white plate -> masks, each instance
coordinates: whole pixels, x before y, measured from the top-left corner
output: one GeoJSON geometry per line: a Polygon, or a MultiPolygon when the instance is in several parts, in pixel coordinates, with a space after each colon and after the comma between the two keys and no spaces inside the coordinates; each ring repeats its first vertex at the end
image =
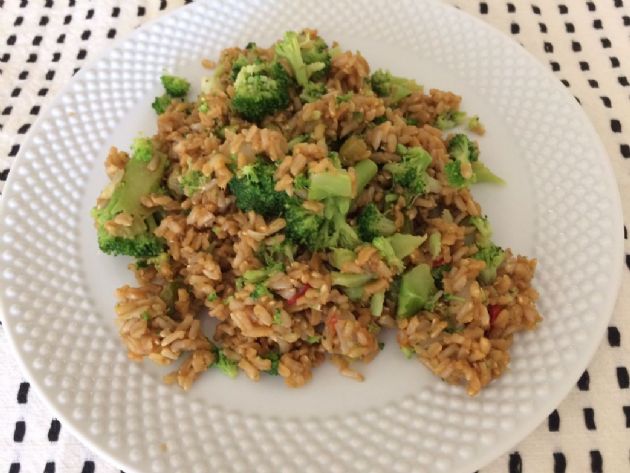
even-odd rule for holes
{"type": "Polygon", "coordinates": [[[371,2],[217,1],[200,1],[139,30],[77,76],[38,122],[13,169],[4,196],[0,232],[0,292],[5,329],[20,363],[42,397],[72,431],[97,452],[130,472],[363,472],[372,471],[469,473],[521,441],[567,393],[594,353],[612,310],[620,278],[622,242],[620,201],[604,149],[578,105],[557,80],[516,44],[484,24],[448,6],[431,1],[400,1],[383,10],[371,2]],[[152,131],[156,118],[149,106],[163,70],[199,78],[201,57],[216,58],[221,49],[253,40],[266,45],[289,28],[317,27],[327,40],[339,39],[344,47],[361,50],[372,65],[413,77],[426,86],[452,90],[464,96],[463,108],[480,114],[489,131],[480,142],[484,160],[510,183],[506,188],[478,187],[474,192],[493,221],[498,242],[540,260],[535,282],[541,294],[539,307],[545,318],[538,331],[517,337],[510,371],[476,398],[468,398],[463,389],[446,385],[427,373],[421,365],[401,357],[392,339],[378,358],[365,368],[366,382],[357,383],[338,376],[330,365],[316,370],[312,383],[301,390],[286,389],[280,379],[268,377],[256,385],[242,376],[234,382],[212,371],[188,393],[161,384],[162,371],[154,366],[128,362],[113,324],[113,289],[130,279],[125,260],[99,254],[88,212],[105,180],[103,161],[110,143],[126,148],[138,131],[152,131]]]}

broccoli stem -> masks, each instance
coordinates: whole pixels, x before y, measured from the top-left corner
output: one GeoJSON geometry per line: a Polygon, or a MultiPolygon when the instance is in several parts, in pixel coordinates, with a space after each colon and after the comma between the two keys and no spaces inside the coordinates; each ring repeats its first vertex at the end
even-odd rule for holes
{"type": "Polygon", "coordinates": [[[348,174],[340,172],[334,173],[324,173],[310,174],[310,185],[308,193],[308,199],[313,200],[323,200],[329,197],[343,197],[348,198],[352,197],[352,185],[351,180],[348,174]]]}
{"type": "Polygon", "coordinates": [[[332,284],[335,285],[342,286],[350,288],[356,288],[364,286],[365,284],[374,279],[373,275],[369,273],[358,274],[352,273],[335,272],[331,272],[332,284]]]}
{"type": "Polygon", "coordinates": [[[374,293],[370,301],[370,309],[373,316],[378,317],[382,314],[384,303],[385,291],[374,293]]]}
{"type": "Polygon", "coordinates": [[[355,197],[360,195],[367,185],[376,175],[378,171],[378,167],[373,161],[369,160],[362,160],[354,166],[355,173],[356,177],[356,192],[355,197]]]}

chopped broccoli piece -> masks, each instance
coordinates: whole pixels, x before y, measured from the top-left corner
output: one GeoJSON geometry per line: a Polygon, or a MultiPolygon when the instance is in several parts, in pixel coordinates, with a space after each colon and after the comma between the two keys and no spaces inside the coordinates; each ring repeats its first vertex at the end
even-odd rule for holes
{"type": "Polygon", "coordinates": [[[151,317],[148,311],[144,311],[141,315],[141,318],[145,320],[145,321],[149,321],[151,318],[151,317]]]}
{"type": "Polygon", "coordinates": [[[301,93],[300,98],[303,102],[307,103],[311,103],[316,101],[320,99],[327,91],[326,87],[324,83],[312,82],[308,82],[301,93]]]}
{"type": "Polygon", "coordinates": [[[279,270],[283,270],[286,265],[294,261],[295,251],[295,246],[286,240],[273,245],[261,244],[261,245],[256,253],[257,258],[268,268],[276,266],[279,270]]]}
{"type": "Polygon", "coordinates": [[[221,349],[216,349],[216,359],[215,366],[223,373],[231,378],[235,378],[238,374],[238,362],[235,361],[228,358],[221,349]]]}
{"type": "Polygon", "coordinates": [[[405,118],[405,123],[410,126],[418,126],[419,124],[419,120],[412,118],[405,118]]]}
{"type": "Polygon", "coordinates": [[[378,167],[373,161],[365,159],[359,162],[354,166],[355,175],[356,179],[356,195],[357,197],[362,193],[365,188],[371,181],[376,175],[378,171],[378,167]]]}
{"type": "Polygon", "coordinates": [[[250,50],[251,50],[255,49],[257,45],[256,44],[255,42],[248,42],[246,46],[245,45],[245,49],[250,50]]]}
{"type": "Polygon", "coordinates": [[[364,207],[357,219],[358,233],[363,241],[371,242],[376,236],[387,236],[392,234],[397,230],[394,222],[384,216],[378,209],[375,204],[371,203],[364,207]]]}
{"type": "Polygon", "coordinates": [[[446,302],[452,302],[450,301],[457,302],[464,302],[465,300],[465,298],[448,293],[445,293],[444,292],[443,297],[446,302]]]}
{"type": "Polygon", "coordinates": [[[426,235],[420,236],[400,233],[396,233],[391,236],[388,239],[393,249],[396,256],[401,260],[413,253],[426,239],[426,235]]]}
{"type": "Polygon", "coordinates": [[[245,212],[253,210],[255,212],[265,217],[274,217],[281,214],[288,196],[285,192],[278,192],[274,190],[275,182],[274,178],[275,166],[260,159],[254,163],[246,166],[239,170],[236,174],[230,181],[228,185],[228,189],[236,198],[236,204],[239,209],[245,212]]]}
{"type": "Polygon", "coordinates": [[[330,198],[340,197],[347,198],[352,197],[352,182],[350,176],[345,171],[325,172],[309,174],[309,187],[308,198],[312,200],[317,200],[321,201],[330,198]]]}
{"type": "Polygon", "coordinates": [[[338,95],[336,98],[336,103],[339,104],[350,101],[351,99],[354,94],[351,92],[347,92],[349,93],[338,95]]]}
{"type": "Polygon", "coordinates": [[[163,114],[171,103],[173,99],[170,95],[165,93],[161,96],[156,97],[152,103],[152,107],[158,115],[163,114]]]}
{"type": "Polygon", "coordinates": [[[350,177],[346,171],[340,171],[336,172],[332,172],[310,173],[310,183],[307,197],[311,200],[323,200],[329,197],[352,197],[352,182],[350,177]]]}
{"type": "Polygon", "coordinates": [[[402,276],[398,298],[397,317],[403,318],[412,316],[424,308],[431,298],[437,291],[429,266],[425,264],[420,264],[408,271],[402,276]]]}
{"type": "Polygon", "coordinates": [[[456,161],[450,161],[445,165],[444,170],[446,175],[447,181],[449,185],[455,188],[461,188],[466,186],[471,182],[464,178],[461,172],[461,162],[454,160],[456,161]]]}
{"type": "Polygon", "coordinates": [[[306,340],[308,342],[306,343],[312,344],[319,343],[321,339],[321,336],[319,335],[310,335],[312,336],[308,336],[306,340]]]}
{"type": "Polygon", "coordinates": [[[355,252],[349,249],[343,248],[333,248],[329,256],[329,261],[331,265],[340,270],[342,270],[345,263],[354,261],[356,258],[355,252]]]}
{"type": "Polygon", "coordinates": [[[163,87],[169,95],[173,97],[184,97],[188,92],[190,87],[190,83],[185,79],[181,77],[170,75],[164,75],[160,77],[163,87]]]}
{"type": "Polygon", "coordinates": [[[505,181],[500,177],[493,173],[485,164],[480,161],[476,161],[471,164],[474,175],[474,179],[476,183],[481,183],[486,182],[488,183],[504,185],[505,181]]]}
{"type": "Polygon", "coordinates": [[[285,33],[284,38],[277,43],[275,47],[275,51],[278,56],[285,58],[288,62],[292,69],[297,83],[302,87],[307,87],[310,78],[316,80],[323,77],[327,72],[330,62],[330,55],[327,50],[327,45],[320,39],[311,39],[309,35],[305,34],[298,35],[296,32],[290,31],[285,33]]]}
{"type": "Polygon", "coordinates": [[[213,292],[207,295],[206,299],[209,302],[213,302],[217,300],[218,298],[218,296],[216,292],[213,292]]]}
{"type": "Polygon", "coordinates": [[[364,139],[356,135],[352,135],[346,139],[339,149],[339,155],[340,159],[344,165],[348,166],[361,161],[364,160],[371,155],[370,149],[364,139]]]}
{"type": "Polygon", "coordinates": [[[240,55],[232,62],[232,66],[230,75],[231,81],[235,81],[240,71],[243,67],[247,66],[251,63],[245,55],[240,55]]]}
{"type": "Polygon", "coordinates": [[[402,346],[401,349],[404,355],[407,359],[411,359],[414,355],[415,354],[415,350],[414,349],[410,347],[402,346]]]}
{"type": "Polygon", "coordinates": [[[333,271],[329,274],[331,274],[332,285],[343,286],[349,288],[357,288],[363,286],[374,279],[374,275],[367,273],[355,274],[357,273],[346,273],[333,271]]]}
{"type": "Polygon", "coordinates": [[[295,243],[303,245],[310,249],[317,249],[322,248],[319,238],[320,233],[324,224],[324,217],[317,214],[306,209],[302,206],[302,202],[298,199],[292,199],[287,203],[284,217],[286,221],[286,236],[295,243]]]}
{"type": "Polygon", "coordinates": [[[265,284],[263,283],[258,283],[250,294],[251,298],[255,300],[265,296],[269,296],[271,294],[269,290],[265,284]]]}
{"type": "Polygon", "coordinates": [[[463,123],[466,118],[466,113],[461,111],[454,110],[450,110],[445,112],[438,115],[435,121],[435,127],[441,130],[446,130],[451,129],[463,123]]]}
{"type": "Polygon", "coordinates": [[[379,69],[372,74],[370,81],[372,88],[377,95],[386,99],[391,105],[395,105],[403,99],[414,92],[422,90],[422,87],[412,80],[394,76],[390,72],[381,70],[379,69]]]}
{"type": "Polygon", "coordinates": [[[245,66],[241,68],[234,83],[234,95],[231,102],[233,109],[249,121],[259,121],[266,116],[274,113],[287,107],[289,103],[288,89],[289,85],[289,78],[283,67],[279,63],[255,64],[245,66]]]}
{"type": "Polygon", "coordinates": [[[142,162],[147,163],[153,158],[153,144],[150,138],[136,138],[132,146],[132,159],[142,162]]]}
{"type": "Polygon", "coordinates": [[[498,269],[505,259],[505,251],[499,247],[493,244],[492,244],[479,250],[473,257],[486,263],[486,267],[479,273],[479,280],[484,284],[492,284],[496,278],[497,269],[498,269]]]}
{"type": "Polygon", "coordinates": [[[492,228],[488,220],[487,216],[481,217],[474,217],[469,217],[470,223],[477,229],[477,233],[476,242],[479,247],[486,247],[492,245],[491,239],[492,235],[492,228]]]}
{"type": "Polygon", "coordinates": [[[123,254],[142,259],[156,256],[163,252],[164,246],[164,241],[153,234],[153,230],[157,226],[153,216],[154,210],[143,206],[141,202],[143,196],[159,191],[166,164],[166,156],[159,154],[159,162],[155,169],[149,170],[148,165],[153,158],[152,151],[145,141],[140,141],[138,152],[134,152],[126,165],[122,179],[116,186],[107,204],[101,208],[93,208],[92,213],[97,229],[99,248],[106,253],[116,255],[123,254]],[[112,220],[119,214],[123,212],[131,217],[133,222],[128,226],[120,227],[117,235],[110,234],[106,229],[106,223],[112,220]]]}
{"type": "Polygon", "coordinates": [[[300,35],[300,43],[301,55],[309,73],[309,79],[315,81],[324,79],[329,71],[332,57],[327,44],[321,37],[312,38],[307,32],[300,35]]]}
{"type": "Polygon", "coordinates": [[[377,248],[381,256],[390,267],[397,273],[401,273],[404,269],[404,265],[401,259],[397,257],[389,239],[382,236],[378,236],[372,240],[372,245],[377,248]]]}
{"type": "Polygon", "coordinates": [[[370,300],[370,311],[373,316],[378,317],[382,315],[383,308],[384,304],[385,292],[381,291],[373,294],[370,300]]]}
{"type": "Polygon", "coordinates": [[[199,104],[197,108],[198,112],[202,113],[206,113],[209,111],[209,107],[205,97],[202,96],[199,100],[200,103],[199,104]]]}
{"type": "Polygon", "coordinates": [[[278,308],[276,308],[273,315],[273,324],[280,324],[282,320],[282,313],[280,309],[278,308]]]}
{"type": "Polygon", "coordinates": [[[473,162],[478,160],[479,152],[477,144],[469,139],[467,135],[459,133],[455,135],[449,140],[448,147],[449,155],[454,159],[461,162],[473,162]]]}
{"type": "Polygon", "coordinates": [[[288,148],[290,151],[298,144],[305,142],[309,140],[310,136],[309,134],[301,134],[303,135],[298,135],[291,139],[288,143],[288,148]]]}
{"type": "Polygon", "coordinates": [[[441,253],[441,232],[433,232],[429,237],[429,252],[432,257],[435,258],[441,253]]]}
{"type": "Polygon", "coordinates": [[[394,182],[409,191],[414,195],[419,195],[423,194],[428,190],[430,178],[426,172],[432,161],[431,155],[422,148],[418,147],[408,148],[402,145],[397,145],[397,152],[403,157],[400,163],[388,163],[383,168],[392,174],[394,182]]]}
{"type": "Polygon", "coordinates": [[[294,179],[293,186],[294,184],[294,189],[299,190],[306,190],[309,188],[310,184],[310,180],[306,175],[302,173],[295,177],[294,179]]]}
{"type": "Polygon", "coordinates": [[[195,170],[191,170],[185,174],[180,177],[179,181],[185,195],[189,197],[196,193],[206,184],[207,178],[201,171],[195,170]]]}
{"type": "Polygon", "coordinates": [[[443,264],[432,269],[431,272],[433,278],[436,286],[439,289],[443,289],[443,280],[444,274],[450,271],[452,267],[450,264],[443,264]]]}
{"type": "Polygon", "coordinates": [[[485,132],[485,128],[483,124],[482,124],[478,115],[475,115],[471,117],[470,118],[467,125],[468,129],[473,132],[479,134],[484,134],[485,132]]]}
{"type": "Polygon", "coordinates": [[[262,357],[271,361],[271,368],[265,372],[273,376],[277,376],[278,374],[278,368],[280,360],[280,354],[278,352],[272,351],[274,352],[270,352],[262,357]]]}

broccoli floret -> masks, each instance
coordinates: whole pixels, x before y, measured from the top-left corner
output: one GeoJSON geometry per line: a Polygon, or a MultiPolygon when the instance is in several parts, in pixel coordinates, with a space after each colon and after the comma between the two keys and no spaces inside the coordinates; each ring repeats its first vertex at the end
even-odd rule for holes
{"type": "Polygon", "coordinates": [[[469,139],[467,135],[459,133],[451,138],[448,144],[448,151],[450,156],[454,159],[463,162],[474,162],[478,160],[479,152],[477,144],[473,141],[469,139]]]}
{"type": "Polygon", "coordinates": [[[352,93],[354,92],[347,92],[349,93],[338,95],[336,97],[336,103],[339,104],[344,103],[350,101],[354,94],[352,93]]]}
{"type": "Polygon", "coordinates": [[[253,164],[248,165],[239,170],[235,176],[231,179],[228,185],[228,189],[236,198],[236,204],[239,209],[245,212],[254,210],[253,211],[265,217],[274,217],[280,215],[284,207],[287,197],[286,192],[278,192],[274,190],[275,182],[274,177],[275,167],[272,163],[267,163],[260,159],[253,164]]]}
{"type": "Polygon", "coordinates": [[[311,103],[321,98],[327,91],[326,87],[324,83],[312,82],[308,82],[301,93],[300,98],[303,102],[307,103],[311,103]]]}
{"type": "Polygon", "coordinates": [[[485,128],[483,124],[481,122],[479,116],[475,115],[474,116],[470,118],[467,125],[468,129],[474,133],[482,135],[485,133],[485,128]]]}
{"type": "Polygon", "coordinates": [[[379,236],[372,241],[372,245],[378,250],[381,256],[389,266],[393,269],[395,273],[401,273],[404,269],[404,265],[402,261],[396,254],[389,239],[385,237],[379,236]]]}
{"type": "Polygon", "coordinates": [[[415,196],[423,194],[429,190],[430,186],[431,178],[427,175],[426,171],[432,161],[431,155],[422,148],[418,147],[408,148],[402,145],[397,145],[397,151],[402,157],[402,162],[385,164],[384,169],[391,173],[393,178],[394,182],[404,188],[415,196]]]}
{"type": "Polygon", "coordinates": [[[476,228],[477,232],[476,242],[479,247],[487,247],[492,245],[491,239],[492,235],[492,228],[488,220],[487,216],[483,217],[476,217],[474,216],[469,218],[470,223],[476,228]]]}
{"type": "Polygon", "coordinates": [[[377,95],[384,98],[392,105],[396,104],[406,97],[412,94],[413,92],[422,90],[422,87],[412,80],[394,76],[390,72],[379,69],[372,74],[370,81],[372,88],[377,95]]]}
{"type": "Polygon", "coordinates": [[[298,35],[296,32],[290,31],[285,33],[284,38],[277,43],[275,47],[275,51],[278,56],[285,58],[288,62],[292,69],[297,83],[302,87],[307,87],[309,80],[315,73],[319,72],[324,75],[330,60],[330,55],[322,56],[327,54],[326,50],[321,49],[325,43],[312,40],[308,35],[298,35]],[[329,58],[326,64],[325,57],[329,58]]]}
{"type": "Polygon", "coordinates": [[[230,77],[232,81],[235,81],[241,69],[246,66],[250,64],[249,60],[244,56],[240,55],[233,61],[232,66],[230,77]]]}
{"type": "Polygon", "coordinates": [[[286,221],[286,228],[285,232],[288,239],[297,244],[301,244],[312,250],[322,248],[322,243],[320,240],[320,234],[325,222],[323,216],[317,214],[306,209],[302,206],[302,202],[298,199],[291,199],[286,206],[284,217],[286,221]]]}
{"type": "Polygon", "coordinates": [[[172,97],[184,97],[188,92],[190,87],[190,83],[185,79],[181,77],[170,75],[164,75],[160,78],[166,92],[168,94],[172,97]]]}
{"type": "Polygon", "coordinates": [[[148,165],[153,159],[152,145],[144,139],[136,141],[131,159],[127,162],[122,179],[116,186],[107,204],[101,208],[94,208],[92,213],[97,229],[99,248],[106,253],[116,255],[127,255],[142,259],[157,256],[164,250],[164,241],[154,235],[153,230],[157,225],[153,215],[154,211],[142,205],[141,201],[142,197],[158,191],[160,186],[166,164],[166,157],[160,154],[158,163],[155,169],[149,169],[148,165]],[[119,232],[115,235],[110,234],[105,227],[107,223],[123,212],[132,218],[130,226],[118,227],[119,232]]]}
{"type": "Polygon", "coordinates": [[[331,63],[331,55],[328,46],[321,37],[311,38],[309,34],[304,33],[299,36],[301,53],[303,60],[307,67],[310,73],[310,79],[315,81],[324,79],[329,71],[331,63]]]}
{"type": "Polygon", "coordinates": [[[227,357],[221,349],[216,349],[216,360],[214,364],[218,369],[231,378],[235,378],[238,374],[238,362],[232,360],[227,357]]]}
{"type": "Polygon", "coordinates": [[[452,267],[450,264],[444,264],[439,266],[438,266],[431,269],[431,273],[434,280],[435,284],[438,289],[443,289],[443,282],[444,274],[449,272],[452,267]]]}
{"type": "Polygon", "coordinates": [[[201,171],[196,170],[192,170],[180,177],[179,181],[185,195],[189,197],[196,193],[206,184],[207,178],[201,171]]]}
{"type": "Polygon", "coordinates": [[[383,235],[387,236],[392,234],[397,230],[394,222],[384,216],[378,209],[375,204],[371,203],[364,207],[357,219],[358,233],[363,241],[371,242],[375,238],[383,235]]]}
{"type": "Polygon", "coordinates": [[[444,166],[444,171],[449,185],[455,188],[461,188],[467,186],[471,181],[464,178],[461,172],[461,163],[458,161],[450,161],[444,166]]]}
{"type": "Polygon", "coordinates": [[[449,110],[438,115],[435,121],[434,126],[441,130],[447,130],[455,127],[463,123],[466,118],[466,113],[461,111],[453,110],[449,110]]]}
{"type": "Polygon", "coordinates": [[[295,177],[293,185],[294,185],[294,189],[299,190],[306,190],[309,188],[310,184],[310,180],[306,175],[302,173],[295,177]]]}
{"type": "Polygon", "coordinates": [[[269,290],[265,284],[264,283],[260,283],[255,286],[254,290],[250,293],[251,298],[255,300],[260,298],[264,296],[268,296],[271,294],[269,290]]]}
{"type": "Polygon", "coordinates": [[[239,72],[234,83],[235,92],[231,102],[233,109],[249,121],[258,121],[267,116],[287,107],[289,103],[288,89],[289,85],[289,78],[283,67],[278,62],[269,64],[253,64],[242,67],[239,72]]]}
{"type": "Polygon", "coordinates": [[[165,93],[161,96],[156,97],[152,103],[152,107],[158,115],[163,114],[171,103],[173,99],[170,95],[165,93]]]}
{"type": "Polygon", "coordinates": [[[265,355],[262,357],[271,361],[271,368],[265,372],[273,376],[277,376],[278,374],[278,368],[280,360],[280,355],[279,353],[274,351],[275,352],[270,352],[265,355]]]}
{"type": "Polygon", "coordinates": [[[284,240],[283,242],[271,245],[261,244],[261,245],[256,253],[256,258],[267,267],[271,267],[278,264],[286,266],[294,261],[296,248],[291,242],[284,240]]]}
{"type": "Polygon", "coordinates": [[[150,138],[136,138],[133,143],[132,148],[132,159],[142,162],[147,163],[153,158],[153,144],[150,138]]]}
{"type": "Polygon", "coordinates": [[[453,159],[447,163],[445,167],[445,172],[449,185],[456,188],[464,187],[472,183],[476,182],[474,171],[469,178],[465,178],[461,171],[461,165],[467,165],[472,166],[472,163],[477,162],[479,153],[477,145],[464,134],[457,134],[449,141],[448,150],[450,157],[453,159]]]}
{"type": "Polygon", "coordinates": [[[448,162],[445,167],[445,171],[449,184],[454,187],[460,188],[470,184],[485,182],[499,184],[505,184],[505,182],[491,171],[479,160],[479,149],[476,143],[472,141],[464,134],[457,134],[449,141],[448,150],[450,156],[453,160],[448,162]],[[462,176],[461,169],[461,164],[470,164],[472,171],[471,177],[467,179],[462,176]]]}
{"type": "Polygon", "coordinates": [[[484,261],[486,265],[479,275],[479,280],[485,284],[492,284],[496,278],[497,269],[498,269],[505,259],[505,254],[504,250],[493,244],[491,244],[479,250],[473,257],[473,258],[484,261]]]}

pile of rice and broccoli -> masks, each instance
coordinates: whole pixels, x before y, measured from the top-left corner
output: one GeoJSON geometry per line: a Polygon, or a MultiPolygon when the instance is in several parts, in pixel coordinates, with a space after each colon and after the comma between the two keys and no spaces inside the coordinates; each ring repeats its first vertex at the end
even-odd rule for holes
{"type": "Polygon", "coordinates": [[[478,143],[465,132],[484,133],[482,122],[460,110],[460,96],[432,88],[427,94],[417,82],[380,70],[371,73],[363,56],[328,44],[313,30],[288,33],[268,49],[250,43],[244,48],[227,48],[221,55],[212,75],[203,81],[201,94],[189,101],[190,84],[185,78],[162,75],[164,94],[154,99],[158,133],[135,140],[129,154],[112,147],[105,163],[110,182],[102,192],[93,211],[100,249],[107,254],[131,256],[138,286],[118,289],[117,324],[131,360],[148,358],[161,365],[182,361],[165,379],[188,389],[199,375],[215,366],[232,378],[242,371],[255,381],[263,374],[280,375],[290,387],[308,383],[314,367],[329,358],[345,376],[362,379],[357,362],[368,362],[384,348],[378,337],[386,329],[396,329],[402,356],[418,359],[445,381],[464,385],[471,396],[507,369],[513,334],[534,328],[541,318],[534,305],[538,295],[531,285],[536,263],[499,246],[492,240],[492,228],[469,190],[477,183],[504,184],[481,160],[478,143]],[[208,316],[215,321],[214,333],[204,333],[200,320],[208,316]]]}

